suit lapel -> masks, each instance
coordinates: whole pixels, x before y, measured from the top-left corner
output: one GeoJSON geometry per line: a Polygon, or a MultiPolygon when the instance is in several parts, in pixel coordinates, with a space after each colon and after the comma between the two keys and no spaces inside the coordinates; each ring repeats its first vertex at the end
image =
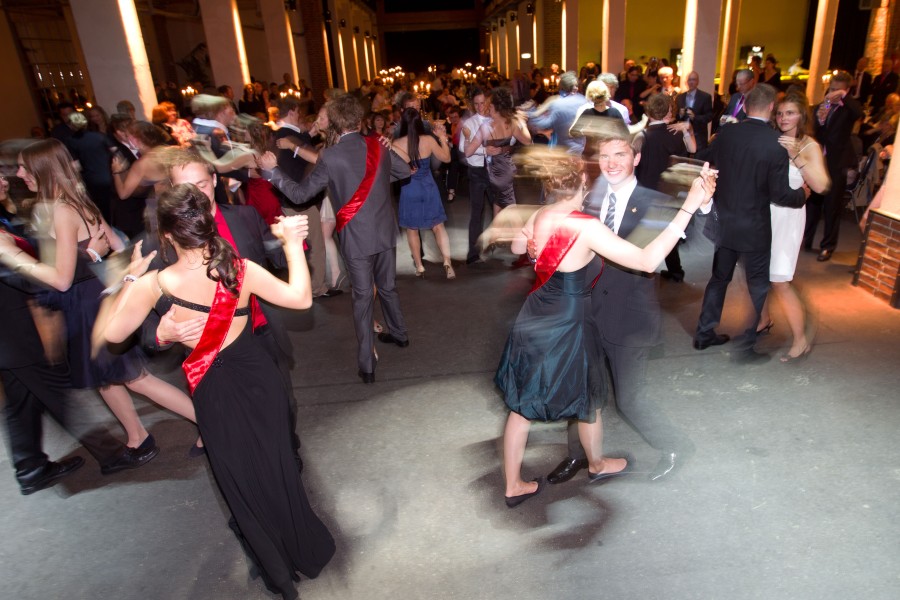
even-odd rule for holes
{"type": "Polygon", "coordinates": [[[622,219],[617,235],[623,239],[627,239],[643,218],[647,209],[642,187],[637,186],[632,193],[625,207],[625,212],[622,219]]]}

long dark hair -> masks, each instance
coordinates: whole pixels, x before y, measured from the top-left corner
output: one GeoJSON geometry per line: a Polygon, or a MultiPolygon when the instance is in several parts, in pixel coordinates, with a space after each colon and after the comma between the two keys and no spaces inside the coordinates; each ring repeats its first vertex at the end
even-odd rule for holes
{"type": "Polygon", "coordinates": [[[407,153],[410,160],[409,164],[414,168],[419,158],[418,145],[419,147],[419,138],[425,134],[424,126],[419,111],[412,107],[404,109],[401,115],[401,123],[398,138],[407,137],[407,153]]]}
{"type": "Polygon", "coordinates": [[[237,295],[239,291],[237,283],[238,267],[237,257],[230,244],[218,235],[209,198],[193,184],[179,184],[166,191],[160,196],[157,209],[159,237],[164,246],[168,245],[167,234],[183,249],[203,249],[207,275],[211,280],[221,282],[232,294],[237,295]]]}

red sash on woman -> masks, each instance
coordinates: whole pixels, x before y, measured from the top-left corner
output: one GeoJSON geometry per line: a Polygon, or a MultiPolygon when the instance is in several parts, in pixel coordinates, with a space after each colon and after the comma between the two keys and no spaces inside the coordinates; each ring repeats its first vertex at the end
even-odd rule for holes
{"type": "Polygon", "coordinates": [[[375,178],[380,161],[382,147],[378,138],[364,136],[363,139],[367,147],[366,168],[363,178],[358,188],[351,198],[336,214],[336,231],[340,232],[358,212],[368,197],[375,178]]]}
{"type": "Polygon", "coordinates": [[[245,260],[240,260],[238,264],[237,284],[238,294],[232,294],[220,280],[217,285],[216,292],[205,327],[198,343],[189,356],[183,363],[182,367],[187,379],[190,393],[192,394],[209,369],[222,347],[231,325],[240,295],[245,269],[245,260]]]}
{"type": "MultiPolygon", "coordinates": [[[[582,231],[569,226],[565,223],[568,218],[591,219],[595,217],[573,210],[560,224],[558,228],[552,233],[539,256],[535,265],[536,280],[529,294],[534,292],[545,284],[556,271],[562,261],[582,231]]],[[[591,283],[593,287],[600,275],[591,283]]]]}

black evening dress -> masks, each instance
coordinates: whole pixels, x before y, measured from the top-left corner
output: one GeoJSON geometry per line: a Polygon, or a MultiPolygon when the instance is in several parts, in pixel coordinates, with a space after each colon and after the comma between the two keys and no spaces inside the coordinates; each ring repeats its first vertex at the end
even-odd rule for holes
{"type": "MultiPolygon", "coordinates": [[[[249,317],[246,327],[238,338],[219,352],[193,393],[197,422],[216,481],[231,511],[241,543],[267,587],[287,600],[298,597],[294,582],[299,580],[297,572],[314,579],[335,553],[335,543],[327,528],[312,509],[303,486],[291,443],[291,419],[289,405],[289,394],[279,370],[253,332],[249,317]]],[[[163,294],[156,310],[164,310],[170,301],[197,310],[209,309],[163,294]]],[[[246,314],[246,309],[237,309],[235,316],[246,314]]]]}
{"type": "Polygon", "coordinates": [[[487,168],[490,183],[496,194],[496,203],[502,208],[516,204],[516,200],[514,188],[514,181],[517,170],[516,166],[512,159],[512,146],[515,138],[493,139],[485,140],[485,145],[505,149],[501,153],[489,157],[487,168]]]}
{"type": "Polygon", "coordinates": [[[513,325],[494,380],[505,396],[505,401],[509,409],[530,420],[551,421],[572,418],[584,421],[592,421],[599,406],[588,390],[588,358],[585,342],[585,311],[590,310],[591,282],[586,280],[587,266],[575,272],[555,272],[545,284],[528,296],[513,325]]]}

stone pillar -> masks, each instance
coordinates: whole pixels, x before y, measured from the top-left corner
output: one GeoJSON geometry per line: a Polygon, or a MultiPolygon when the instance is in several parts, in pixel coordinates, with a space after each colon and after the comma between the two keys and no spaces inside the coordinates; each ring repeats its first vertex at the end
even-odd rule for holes
{"type": "Polygon", "coordinates": [[[811,104],[815,105],[822,99],[825,87],[821,78],[829,68],[830,58],[838,8],[839,0],[819,0],[818,5],[810,63],[810,73],[806,92],[811,104]]]}
{"type": "Polygon", "coordinates": [[[603,72],[619,73],[624,63],[625,53],[626,5],[626,0],[604,0],[603,7],[603,28],[601,58],[603,72]]]}
{"type": "Polygon", "coordinates": [[[235,90],[241,90],[245,84],[250,82],[250,77],[243,36],[236,0],[199,0],[213,77],[216,86],[229,85],[235,90]]]}
{"type": "Polygon", "coordinates": [[[503,23],[498,28],[498,49],[499,61],[498,72],[509,78],[509,53],[508,30],[509,24],[506,18],[504,16],[499,23],[503,23]]]}
{"type": "Polygon", "coordinates": [[[881,0],[881,6],[871,11],[870,22],[864,56],[869,57],[869,72],[876,74],[880,74],[888,52],[889,38],[888,31],[892,19],[893,5],[890,0],[881,0]]]}
{"type": "Polygon", "coordinates": [[[157,102],[148,59],[134,3],[129,0],[84,0],[70,4],[88,71],[92,74],[91,81],[98,104],[107,107],[114,107],[120,100],[130,100],[135,106],[136,114],[149,119],[153,108],[157,102]]]}
{"type": "Polygon", "coordinates": [[[720,75],[720,80],[719,91],[723,96],[727,96],[729,86],[734,69],[737,39],[737,33],[739,22],[739,16],[741,8],[741,0],[724,0],[725,9],[724,22],[724,26],[722,34],[722,49],[720,67],[719,71],[720,75]]]}
{"type": "Polygon", "coordinates": [[[282,82],[284,73],[288,73],[292,82],[296,83],[299,79],[293,36],[289,19],[283,0],[259,0],[259,4],[265,32],[265,36],[270,66],[270,74],[269,81],[282,82]]]}
{"type": "Polygon", "coordinates": [[[325,28],[323,8],[321,2],[299,2],[298,5],[305,37],[306,45],[305,57],[309,68],[309,76],[308,85],[312,88],[317,107],[323,98],[322,94],[324,90],[331,87],[332,76],[330,64],[330,57],[325,28]]]}
{"type": "Polygon", "coordinates": [[[6,90],[18,90],[18,93],[8,94],[4,99],[3,113],[5,118],[0,119],[0,139],[4,140],[29,137],[31,126],[45,125],[36,109],[36,103],[33,95],[24,91],[31,89],[33,85],[28,74],[24,69],[14,40],[12,27],[5,12],[0,12],[0,60],[4,66],[0,71],[0,86],[6,90]]]}
{"type": "Polygon", "coordinates": [[[563,58],[560,66],[562,71],[574,71],[578,73],[580,65],[578,63],[578,53],[579,49],[578,40],[578,28],[579,0],[563,0],[562,4],[563,16],[563,34],[562,38],[563,58]]]}
{"type": "Polygon", "coordinates": [[[682,68],[679,74],[684,82],[691,71],[697,71],[701,82],[706,89],[712,89],[716,71],[716,54],[718,46],[719,27],[721,15],[721,0],[687,0],[686,4],[683,49],[682,68]]]}
{"type": "Polygon", "coordinates": [[[520,67],[524,73],[530,72],[533,67],[536,63],[534,36],[534,26],[535,22],[534,15],[526,15],[526,3],[520,3],[518,13],[520,37],[520,46],[519,50],[520,54],[529,54],[531,58],[520,58],[520,67]]]}

